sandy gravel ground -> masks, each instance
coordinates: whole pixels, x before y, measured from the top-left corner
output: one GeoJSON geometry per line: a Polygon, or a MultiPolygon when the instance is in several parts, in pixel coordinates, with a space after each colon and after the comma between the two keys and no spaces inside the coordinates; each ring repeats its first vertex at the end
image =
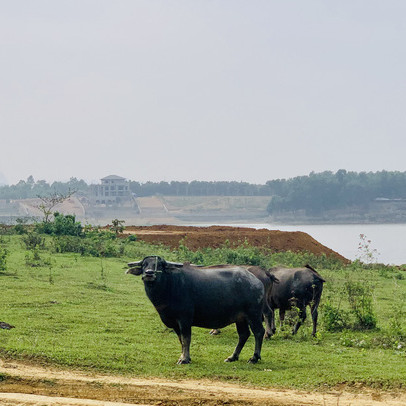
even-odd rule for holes
{"type": "Polygon", "coordinates": [[[397,406],[406,405],[406,392],[390,392],[365,391],[358,393],[331,391],[323,393],[294,390],[262,389],[206,380],[198,381],[191,380],[175,381],[153,378],[149,379],[95,374],[79,371],[66,370],[40,365],[35,365],[12,361],[0,360],[0,373],[6,374],[6,379],[0,382],[0,405],[13,405],[40,406],[49,405],[90,406],[149,405],[177,405],[182,406],[215,405],[293,406],[308,405],[333,406],[397,406]]]}

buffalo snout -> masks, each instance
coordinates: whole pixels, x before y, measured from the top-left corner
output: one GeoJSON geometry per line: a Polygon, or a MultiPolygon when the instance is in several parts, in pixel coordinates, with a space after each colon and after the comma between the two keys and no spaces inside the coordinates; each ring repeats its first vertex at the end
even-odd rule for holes
{"type": "Polygon", "coordinates": [[[144,271],[142,278],[145,281],[154,281],[156,279],[156,275],[155,271],[151,269],[148,269],[144,271]]]}

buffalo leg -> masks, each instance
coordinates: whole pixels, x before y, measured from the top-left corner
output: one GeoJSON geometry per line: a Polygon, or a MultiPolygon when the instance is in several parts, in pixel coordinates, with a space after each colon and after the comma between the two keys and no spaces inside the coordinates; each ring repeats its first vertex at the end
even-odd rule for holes
{"type": "Polygon", "coordinates": [[[237,345],[232,355],[224,360],[226,361],[224,362],[233,362],[237,360],[238,360],[240,352],[244,346],[250,335],[249,325],[248,324],[247,320],[242,321],[236,322],[236,326],[239,338],[238,344],[237,345]]]}
{"type": "Polygon", "coordinates": [[[272,308],[270,313],[271,319],[270,325],[271,331],[271,335],[270,335],[271,337],[274,333],[275,335],[276,330],[275,321],[275,310],[273,309],[272,308]]]}
{"type": "Polygon", "coordinates": [[[312,335],[313,337],[316,336],[317,323],[318,319],[318,310],[319,300],[316,300],[311,306],[311,313],[313,324],[313,328],[312,335]]]}
{"type": "Polygon", "coordinates": [[[292,334],[296,334],[299,328],[304,322],[306,318],[306,306],[304,306],[300,309],[299,314],[299,319],[294,328],[292,334]]]}
{"type": "Polygon", "coordinates": [[[273,331],[274,326],[273,321],[273,312],[270,308],[269,310],[264,310],[263,316],[264,314],[265,328],[266,326],[264,338],[267,339],[268,339],[273,335],[275,331],[273,331]]]}
{"type": "Polygon", "coordinates": [[[312,335],[313,337],[316,336],[317,323],[318,317],[318,310],[316,307],[313,311],[312,309],[312,314],[313,328],[312,335]]]}
{"type": "Polygon", "coordinates": [[[191,362],[190,354],[191,332],[191,325],[188,323],[179,323],[179,328],[174,330],[177,332],[179,331],[179,332],[178,336],[182,347],[182,353],[177,363],[178,364],[187,364],[191,362]]]}
{"type": "Polygon", "coordinates": [[[250,358],[248,362],[254,364],[258,362],[261,358],[261,350],[265,331],[261,320],[254,320],[256,319],[250,321],[250,326],[255,338],[255,348],[253,356],[250,358]]]}
{"type": "Polygon", "coordinates": [[[180,364],[180,360],[182,359],[183,355],[183,344],[182,337],[180,332],[180,328],[178,326],[174,326],[174,328],[173,328],[177,335],[180,343],[181,344],[182,352],[180,357],[177,363],[180,364]]]}
{"type": "Polygon", "coordinates": [[[284,309],[280,309],[279,312],[280,323],[280,327],[282,328],[285,317],[285,311],[284,309]]]}

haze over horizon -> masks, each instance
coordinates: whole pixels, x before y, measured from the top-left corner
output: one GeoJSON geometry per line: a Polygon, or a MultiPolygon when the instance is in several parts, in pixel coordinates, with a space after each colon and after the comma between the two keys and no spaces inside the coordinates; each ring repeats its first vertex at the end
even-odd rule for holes
{"type": "Polygon", "coordinates": [[[406,171],[404,153],[406,146],[405,86],[406,54],[404,48],[406,3],[399,0],[324,2],[317,0],[281,2],[271,0],[233,1],[93,0],[65,0],[11,1],[0,0],[0,134],[3,151],[0,162],[0,183],[14,184],[31,175],[37,180],[66,181],[72,176],[92,183],[112,173],[136,181],[241,181],[263,185],[267,180],[307,175],[313,171],[406,171]]]}

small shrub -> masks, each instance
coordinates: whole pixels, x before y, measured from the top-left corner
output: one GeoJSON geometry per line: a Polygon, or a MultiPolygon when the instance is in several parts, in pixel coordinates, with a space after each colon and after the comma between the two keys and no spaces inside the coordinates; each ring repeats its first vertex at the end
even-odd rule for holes
{"type": "Polygon", "coordinates": [[[25,262],[26,266],[33,267],[49,266],[52,262],[48,259],[44,259],[41,257],[39,249],[36,247],[27,252],[25,256],[25,262]]]}
{"type": "Polygon", "coordinates": [[[322,310],[322,315],[323,325],[326,331],[335,332],[341,331],[349,326],[349,317],[348,312],[342,310],[328,302],[323,305],[322,310]]]}
{"type": "Polygon", "coordinates": [[[126,222],[123,220],[114,219],[113,221],[112,219],[112,225],[110,228],[111,232],[112,231],[117,235],[123,232],[125,228],[124,223],[126,222]]]}
{"type": "Polygon", "coordinates": [[[53,248],[56,253],[64,253],[68,252],[79,253],[83,255],[86,250],[84,243],[82,238],[70,236],[57,236],[52,239],[52,244],[53,248]]]}
{"type": "Polygon", "coordinates": [[[346,292],[347,292],[349,304],[352,312],[356,318],[356,327],[360,329],[372,329],[376,327],[377,321],[375,314],[373,310],[372,295],[372,288],[366,283],[347,281],[344,286],[346,292]]]}
{"type": "Polygon", "coordinates": [[[27,218],[17,218],[16,221],[17,224],[13,227],[13,231],[17,234],[21,234],[20,235],[27,233],[28,229],[28,228],[27,224],[28,220],[27,218]]]}
{"type": "Polygon", "coordinates": [[[0,247],[0,272],[5,271],[7,268],[7,257],[9,253],[7,249],[1,246],[0,247]]]}
{"type": "Polygon", "coordinates": [[[389,333],[392,337],[396,337],[400,339],[406,340],[406,332],[405,321],[406,311],[404,310],[404,306],[402,302],[400,302],[392,306],[391,316],[389,320],[389,333]]]}
{"type": "Polygon", "coordinates": [[[22,237],[22,241],[25,245],[27,250],[32,250],[38,248],[44,248],[45,244],[45,238],[36,232],[33,231],[23,235],[22,237]]]}
{"type": "Polygon", "coordinates": [[[69,252],[78,253],[85,256],[104,257],[118,257],[124,254],[125,244],[117,241],[116,241],[114,233],[106,232],[108,233],[102,232],[94,235],[81,237],[75,236],[54,236],[52,243],[54,251],[58,253],[62,253],[69,252]],[[114,238],[111,237],[112,234],[114,238]]]}
{"type": "Polygon", "coordinates": [[[292,333],[296,324],[300,321],[300,309],[294,304],[297,302],[295,298],[292,301],[292,306],[290,310],[286,311],[285,316],[283,323],[281,327],[281,333],[284,338],[290,338],[292,337],[292,333]]]}

